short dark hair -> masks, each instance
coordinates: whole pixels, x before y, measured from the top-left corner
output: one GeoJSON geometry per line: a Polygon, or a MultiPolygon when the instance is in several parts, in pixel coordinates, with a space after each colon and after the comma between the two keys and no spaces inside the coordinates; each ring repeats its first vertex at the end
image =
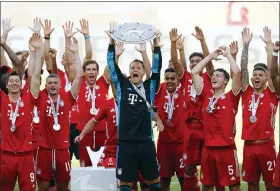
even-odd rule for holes
{"type": "Polygon", "coordinates": [[[48,77],[46,78],[46,82],[49,78],[58,78],[60,82],[60,79],[58,75],[56,74],[52,74],[48,75],[48,77]]]}
{"type": "Polygon", "coordinates": [[[99,70],[99,64],[94,60],[87,60],[83,65],[83,70],[85,73],[86,67],[87,66],[91,64],[95,64],[98,72],[99,70]]]}
{"type": "Polygon", "coordinates": [[[261,67],[266,70],[268,69],[267,65],[263,63],[257,63],[254,65],[254,69],[257,68],[261,67]]]}
{"type": "Polygon", "coordinates": [[[1,66],[0,69],[0,77],[1,75],[0,82],[0,89],[7,94],[8,94],[8,91],[6,87],[6,80],[9,74],[9,67],[7,66],[1,66]]]}
{"type": "Polygon", "coordinates": [[[230,77],[229,73],[225,70],[222,68],[218,68],[214,71],[222,72],[224,75],[226,80],[227,79],[229,82],[230,77]]]}
{"type": "Polygon", "coordinates": [[[189,56],[189,60],[191,60],[191,58],[197,56],[202,58],[203,59],[204,59],[203,54],[198,52],[194,52],[189,56]]]}
{"type": "Polygon", "coordinates": [[[129,67],[129,69],[134,62],[138,62],[141,63],[142,66],[145,71],[145,67],[143,61],[142,61],[138,59],[134,59],[130,64],[129,67]]]}
{"type": "Polygon", "coordinates": [[[6,84],[7,84],[10,77],[13,76],[18,76],[20,80],[21,83],[22,80],[18,73],[14,71],[12,71],[6,78],[6,84]]]}
{"type": "Polygon", "coordinates": [[[175,72],[174,68],[167,68],[164,73],[171,72],[175,72]]]}
{"type": "Polygon", "coordinates": [[[256,66],[255,68],[254,66],[253,72],[259,70],[264,71],[262,72],[266,72],[267,68],[266,70],[265,68],[260,66],[256,66]]]}

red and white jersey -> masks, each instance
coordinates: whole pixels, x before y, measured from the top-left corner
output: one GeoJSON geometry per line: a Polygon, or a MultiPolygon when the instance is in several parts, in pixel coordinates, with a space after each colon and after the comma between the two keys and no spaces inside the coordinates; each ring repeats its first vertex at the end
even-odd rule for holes
{"type": "Polygon", "coordinates": [[[116,157],[117,146],[118,140],[118,131],[116,121],[116,112],[117,102],[116,104],[114,98],[110,98],[105,104],[105,107],[100,108],[100,110],[95,117],[94,115],[93,118],[93,119],[98,122],[96,125],[101,121],[106,120],[107,124],[108,133],[108,137],[106,141],[105,142],[105,148],[104,153],[106,157],[116,157]]]}
{"type": "MultiPolygon", "coordinates": [[[[191,75],[187,70],[185,70],[183,76],[180,80],[180,81],[182,85],[185,89],[185,97],[187,110],[186,119],[188,123],[196,123],[203,124],[203,120],[202,109],[203,101],[200,96],[197,95],[194,88],[191,75]]],[[[206,89],[212,89],[211,80],[207,72],[203,73],[201,77],[203,78],[204,85],[206,89]]],[[[199,125],[195,126],[191,126],[194,127],[201,128],[204,126],[202,125],[199,125]]]]}
{"type": "Polygon", "coordinates": [[[168,119],[168,114],[171,104],[168,100],[168,95],[166,85],[165,83],[162,83],[158,92],[155,96],[154,106],[158,107],[157,108],[158,113],[163,123],[164,127],[165,127],[163,132],[159,133],[159,137],[158,140],[164,142],[173,142],[177,143],[184,142],[184,130],[185,122],[186,110],[186,106],[184,96],[184,87],[180,85],[177,90],[173,95],[170,95],[170,102],[174,96],[174,107],[172,117],[170,121],[172,123],[167,123],[168,119]]]}
{"type": "Polygon", "coordinates": [[[277,111],[278,103],[278,99],[276,93],[271,91],[268,87],[264,90],[262,94],[259,95],[255,93],[253,87],[249,85],[247,89],[242,92],[242,116],[243,120],[242,136],[242,140],[261,140],[265,139],[274,138],[275,120],[275,116],[277,111]],[[256,122],[254,123],[250,122],[250,116],[252,116],[252,105],[253,107],[252,99],[254,93],[256,103],[259,98],[259,103],[256,112],[256,122]]]}
{"type": "MultiPolygon", "coordinates": [[[[60,91],[62,91],[63,93],[63,91],[67,92],[71,90],[71,85],[72,87],[71,83],[68,78],[67,73],[62,71],[63,70],[58,69],[58,75],[60,79],[61,83],[61,86],[60,91]]],[[[77,104],[74,104],[72,108],[70,112],[69,111],[70,119],[69,124],[77,124],[78,122],[78,117],[77,104]]]]}
{"type": "MultiPolygon", "coordinates": [[[[208,89],[204,86],[200,96],[202,96],[203,102],[203,110],[202,108],[204,123],[205,145],[208,146],[227,146],[231,145],[235,143],[234,138],[235,138],[236,128],[235,117],[238,111],[238,106],[240,98],[240,92],[235,96],[232,90],[231,90],[220,97],[217,102],[213,108],[212,112],[208,112],[208,106],[210,101],[214,94],[214,91],[208,89]]],[[[213,101],[217,99],[216,97],[213,101]]]]}
{"type": "Polygon", "coordinates": [[[13,133],[11,130],[12,123],[10,119],[11,115],[11,112],[15,112],[16,107],[17,103],[10,101],[9,96],[0,90],[1,104],[1,134],[2,138],[1,149],[5,151],[14,152],[24,152],[33,150],[32,141],[32,129],[31,125],[32,121],[32,114],[34,103],[33,97],[30,92],[20,95],[21,101],[19,102],[18,113],[15,123],[16,128],[13,133]]]}
{"type": "MultiPolygon", "coordinates": [[[[76,100],[74,99],[71,91],[66,92],[60,91],[59,96],[60,94],[60,101],[58,113],[58,122],[60,126],[60,130],[56,131],[53,128],[54,123],[54,119],[51,107],[51,101],[49,97],[46,88],[40,92],[38,97],[36,100],[36,104],[39,108],[40,124],[41,122],[40,128],[40,132],[41,136],[39,137],[38,144],[40,146],[51,149],[63,149],[68,148],[70,143],[69,140],[69,136],[70,132],[69,127],[69,112],[76,100]]],[[[54,104],[55,109],[57,108],[57,104],[55,101],[54,104]]]]}
{"type": "MultiPolygon", "coordinates": [[[[87,123],[93,116],[94,115],[90,114],[90,110],[92,106],[91,92],[93,91],[93,87],[89,87],[86,83],[85,78],[83,78],[83,82],[82,82],[78,98],[77,100],[78,106],[79,124],[78,122],[77,129],[81,131],[82,131],[87,123]]],[[[94,86],[96,99],[95,100],[95,108],[100,110],[103,106],[104,107],[107,100],[108,95],[109,83],[105,80],[104,76],[102,76],[96,81],[96,85],[94,86]]],[[[95,127],[95,131],[104,131],[106,128],[106,120],[101,120],[95,127]]]]}

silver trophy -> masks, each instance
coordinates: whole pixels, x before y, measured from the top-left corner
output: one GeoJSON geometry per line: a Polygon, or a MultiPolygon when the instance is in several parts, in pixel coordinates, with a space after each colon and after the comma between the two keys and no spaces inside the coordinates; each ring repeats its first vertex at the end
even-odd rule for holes
{"type": "Polygon", "coordinates": [[[153,26],[148,24],[142,23],[126,23],[116,27],[113,31],[114,31],[111,37],[115,40],[121,42],[128,44],[138,44],[146,42],[153,40],[156,36],[155,31],[156,33],[156,28],[153,26]]]}

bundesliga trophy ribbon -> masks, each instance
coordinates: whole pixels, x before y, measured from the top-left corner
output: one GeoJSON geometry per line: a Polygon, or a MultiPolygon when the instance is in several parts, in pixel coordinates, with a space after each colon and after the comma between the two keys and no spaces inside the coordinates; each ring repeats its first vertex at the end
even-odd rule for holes
{"type": "Polygon", "coordinates": [[[155,34],[156,30],[157,29],[153,26],[149,24],[141,23],[127,23],[120,25],[115,28],[113,34],[112,33],[112,38],[117,41],[128,44],[138,44],[146,42],[153,40],[156,36],[155,34]]]}

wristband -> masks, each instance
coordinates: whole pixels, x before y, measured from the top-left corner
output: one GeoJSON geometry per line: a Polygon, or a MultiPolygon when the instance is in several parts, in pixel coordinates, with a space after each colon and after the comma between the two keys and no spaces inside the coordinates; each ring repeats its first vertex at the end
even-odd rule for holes
{"type": "Polygon", "coordinates": [[[278,54],[280,53],[276,52],[273,51],[272,55],[278,57],[280,55],[278,54]]]}
{"type": "Polygon", "coordinates": [[[85,39],[89,39],[91,36],[89,34],[88,36],[84,36],[85,39]]]}
{"type": "Polygon", "coordinates": [[[45,36],[44,39],[48,39],[49,41],[50,37],[51,36],[45,36]]]}

